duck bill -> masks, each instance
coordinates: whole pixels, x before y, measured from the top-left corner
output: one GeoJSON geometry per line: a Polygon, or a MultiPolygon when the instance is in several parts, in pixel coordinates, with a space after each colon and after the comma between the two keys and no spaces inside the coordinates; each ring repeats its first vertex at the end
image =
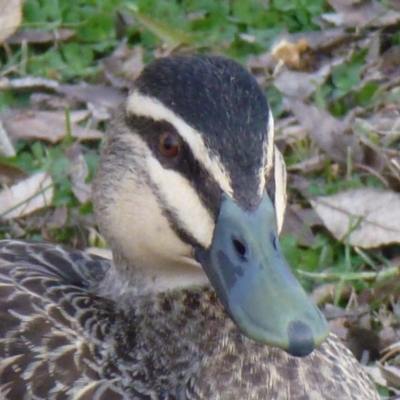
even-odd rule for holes
{"type": "Polygon", "coordinates": [[[260,203],[254,211],[245,211],[224,193],[222,199],[211,245],[208,249],[196,248],[196,257],[204,269],[220,300],[235,323],[246,336],[255,341],[283,349],[293,356],[306,356],[325,340],[328,334],[327,323],[319,309],[308,299],[307,295],[291,271],[279,247],[275,210],[269,196],[265,193],[260,203]]]}

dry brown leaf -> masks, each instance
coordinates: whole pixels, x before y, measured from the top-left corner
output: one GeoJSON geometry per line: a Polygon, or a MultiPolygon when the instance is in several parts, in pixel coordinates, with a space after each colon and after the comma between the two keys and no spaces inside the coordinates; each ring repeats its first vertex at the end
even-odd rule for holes
{"type": "MultiPolygon", "coordinates": [[[[272,73],[280,60],[291,67],[298,68],[303,71],[314,71],[330,63],[336,64],[343,62],[342,56],[332,58],[332,51],[337,47],[343,45],[347,46],[360,38],[359,34],[349,32],[342,28],[335,28],[309,32],[304,32],[293,34],[285,34],[283,38],[274,45],[271,50],[263,54],[259,55],[250,56],[247,61],[247,67],[264,83],[265,73],[272,73]],[[326,58],[321,54],[327,51],[326,58]],[[330,62],[326,62],[329,56],[330,62]]],[[[325,74],[325,68],[321,71],[317,72],[317,78],[325,74]]],[[[342,50],[340,54],[345,54],[342,50]]],[[[313,75],[309,77],[312,79],[313,75]]]]}
{"type": "Polygon", "coordinates": [[[292,71],[285,67],[282,68],[274,79],[273,84],[281,93],[291,98],[303,100],[307,99],[319,86],[323,84],[331,73],[333,67],[342,63],[345,58],[343,57],[338,57],[328,62],[323,64],[319,69],[314,72],[310,73],[299,71],[292,71]]]}
{"type": "Polygon", "coordinates": [[[47,174],[43,172],[35,174],[28,178],[8,188],[3,189],[0,193],[0,214],[1,218],[7,220],[21,217],[51,204],[53,197],[53,183],[51,177],[47,174]]]}
{"type": "Polygon", "coordinates": [[[382,364],[378,364],[382,376],[386,381],[387,382],[387,386],[392,387],[398,389],[400,389],[400,367],[396,366],[392,366],[387,364],[383,365],[382,364]]]}
{"type": "Polygon", "coordinates": [[[34,92],[30,95],[29,104],[30,108],[34,110],[59,111],[65,111],[66,109],[73,110],[78,110],[82,107],[82,103],[75,99],[65,96],[60,96],[59,94],[53,93],[34,92]]]}
{"type": "MultiPolygon", "coordinates": [[[[383,329],[379,332],[379,336],[382,348],[385,349],[389,346],[397,342],[398,344],[399,339],[400,339],[395,329],[391,326],[386,326],[386,328],[383,324],[383,329]]],[[[395,325],[397,321],[393,321],[393,318],[390,318],[387,325],[395,325]]]]}
{"type": "Polygon", "coordinates": [[[311,138],[320,149],[324,151],[333,159],[343,163],[347,162],[348,156],[350,150],[352,158],[355,162],[361,162],[363,155],[363,151],[356,137],[351,130],[348,122],[337,119],[326,111],[304,103],[300,101],[286,99],[288,109],[292,111],[302,126],[307,129],[311,138]]]}
{"type": "Polygon", "coordinates": [[[334,296],[334,294],[336,290],[336,283],[328,283],[315,287],[309,296],[312,301],[320,307],[322,305],[328,302],[333,302],[334,296]]]}
{"type": "MultiPolygon", "coordinates": [[[[307,197],[312,183],[312,181],[303,176],[299,174],[295,174],[291,173],[289,175],[290,188],[297,191],[303,195],[305,197],[307,197]]],[[[313,210],[314,214],[316,213],[313,210]]]]}
{"type": "MultiPolygon", "coordinates": [[[[30,29],[21,30],[17,32],[11,36],[6,40],[7,44],[20,44],[24,42],[29,43],[41,43],[39,44],[55,42],[59,43],[63,41],[69,40],[75,36],[75,31],[70,29],[65,29],[61,28],[50,31],[42,31],[30,29]]],[[[15,0],[9,0],[10,3],[15,0]]]]}
{"type": "Polygon", "coordinates": [[[309,73],[298,71],[292,71],[284,67],[273,81],[274,86],[283,94],[292,98],[304,100],[308,98],[326,79],[330,72],[330,69],[325,68],[315,73],[309,73]]]}
{"type": "Polygon", "coordinates": [[[398,358],[400,351],[400,343],[399,341],[395,341],[382,350],[382,356],[380,360],[381,363],[385,363],[389,360],[398,358]]]}
{"type": "Polygon", "coordinates": [[[315,241],[315,237],[310,228],[310,226],[307,221],[303,220],[297,211],[296,206],[289,205],[286,210],[282,231],[282,235],[289,234],[295,236],[298,243],[304,246],[310,246],[315,241]]]}
{"type": "Polygon", "coordinates": [[[368,26],[371,27],[381,27],[393,25],[400,21],[400,13],[387,8],[378,1],[363,1],[333,0],[328,0],[329,4],[335,9],[336,13],[323,14],[322,19],[337,26],[363,28],[368,26]]]}
{"type": "Polygon", "coordinates": [[[102,248],[94,247],[89,247],[85,249],[86,252],[92,255],[98,256],[102,257],[106,259],[112,260],[112,254],[111,250],[102,248]]]}
{"type": "MultiPolygon", "coordinates": [[[[329,331],[337,335],[340,339],[344,341],[347,333],[347,322],[348,316],[346,311],[339,307],[333,305],[327,302],[322,309],[323,314],[328,322],[329,331]]],[[[333,297],[335,295],[335,291],[332,294],[333,297]]],[[[347,292],[347,286],[345,289],[347,292]]]]}
{"type": "Polygon", "coordinates": [[[343,240],[348,236],[349,243],[354,246],[365,248],[372,248],[393,243],[400,243],[400,225],[398,216],[400,215],[400,194],[390,191],[383,191],[372,188],[362,188],[358,189],[346,191],[331,196],[319,197],[310,200],[313,207],[322,220],[327,229],[339,240],[343,240]]]}
{"type": "Polygon", "coordinates": [[[66,225],[68,217],[68,212],[67,208],[64,204],[63,206],[55,208],[54,211],[50,211],[45,217],[45,220],[43,225],[45,224],[46,229],[59,229],[66,225]]]}
{"type": "Polygon", "coordinates": [[[359,35],[355,33],[351,33],[342,28],[331,28],[322,30],[307,32],[303,32],[289,35],[289,39],[292,41],[297,41],[301,39],[305,40],[307,42],[308,48],[319,52],[327,50],[331,51],[335,48],[343,44],[348,44],[355,40],[359,39],[359,35]]]}
{"type": "Polygon", "coordinates": [[[0,44],[2,43],[16,31],[19,26],[21,22],[22,16],[21,7],[22,3],[21,0],[0,0],[0,44]]]}
{"type": "Polygon", "coordinates": [[[56,90],[60,84],[54,80],[37,77],[25,76],[27,77],[21,78],[9,79],[5,77],[0,78],[0,89],[6,90],[7,89],[23,90],[42,89],[52,91],[56,90]]]}
{"type": "MultiPolygon", "coordinates": [[[[27,139],[44,140],[53,143],[60,141],[66,136],[67,131],[66,114],[61,111],[22,111],[8,110],[0,114],[0,117],[12,140],[21,139],[27,139]]],[[[74,123],[74,121],[80,122],[84,116],[88,116],[88,111],[74,111],[70,113],[71,123],[71,130],[72,136],[80,140],[97,140],[102,138],[102,132],[89,128],[84,128],[74,123]]]]}
{"type": "Polygon", "coordinates": [[[366,119],[359,118],[355,119],[355,123],[359,126],[362,131],[367,132],[372,132],[377,133],[384,136],[390,136],[394,139],[400,138],[400,110],[383,110],[379,112],[374,112],[372,116],[366,119]]]}
{"type": "Polygon", "coordinates": [[[287,167],[287,170],[291,172],[300,172],[303,174],[308,174],[322,170],[326,164],[326,157],[322,155],[317,155],[307,159],[306,159],[297,163],[287,167]]]}
{"type": "Polygon", "coordinates": [[[294,43],[283,37],[281,40],[274,44],[271,50],[271,54],[274,59],[287,65],[290,67],[297,68],[299,67],[302,53],[308,49],[308,44],[306,40],[302,38],[294,43]]]}
{"type": "Polygon", "coordinates": [[[275,124],[275,130],[277,134],[275,139],[278,144],[282,142],[286,146],[294,146],[300,142],[308,137],[308,133],[306,129],[298,123],[298,122],[295,118],[294,121],[295,123],[291,125],[287,125],[281,128],[278,127],[279,123],[275,124]]]}
{"type": "Polygon", "coordinates": [[[386,381],[383,377],[381,373],[381,371],[379,367],[379,363],[376,364],[378,365],[370,366],[363,366],[364,369],[373,381],[374,382],[379,385],[384,387],[388,385],[386,381]]]}
{"type": "Polygon", "coordinates": [[[77,85],[60,85],[57,89],[57,93],[61,94],[72,100],[81,102],[86,104],[91,103],[98,107],[104,108],[110,110],[116,109],[125,99],[125,95],[119,90],[112,87],[101,85],[90,85],[85,83],[81,83],[77,85]]]}
{"type": "Polygon", "coordinates": [[[120,46],[108,57],[103,62],[103,67],[105,75],[114,87],[123,88],[130,88],[135,79],[136,79],[144,67],[143,55],[143,48],[140,46],[136,46],[132,48],[128,46],[125,43],[120,46]]]}
{"type": "Polygon", "coordinates": [[[11,142],[8,134],[2,123],[1,119],[0,121],[0,154],[1,154],[7,157],[12,157],[16,155],[15,149],[14,148],[11,142]]]}
{"type": "Polygon", "coordinates": [[[259,71],[262,75],[260,76],[255,75],[262,83],[265,78],[265,73],[272,72],[276,65],[276,61],[272,57],[269,51],[268,52],[260,55],[254,55],[249,57],[247,61],[247,67],[253,74],[257,74],[259,71]]]}
{"type": "Polygon", "coordinates": [[[14,182],[20,179],[26,178],[28,176],[27,175],[24,171],[17,167],[7,163],[0,161],[0,186],[10,185],[14,182]]]}

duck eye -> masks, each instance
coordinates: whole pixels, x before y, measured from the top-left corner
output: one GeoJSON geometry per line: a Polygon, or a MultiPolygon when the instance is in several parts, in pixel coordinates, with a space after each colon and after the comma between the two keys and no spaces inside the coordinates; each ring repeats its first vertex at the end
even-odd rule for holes
{"type": "Polygon", "coordinates": [[[169,158],[173,158],[177,157],[181,149],[181,144],[179,138],[175,135],[170,132],[165,132],[160,135],[159,146],[161,152],[164,156],[169,158]]]}

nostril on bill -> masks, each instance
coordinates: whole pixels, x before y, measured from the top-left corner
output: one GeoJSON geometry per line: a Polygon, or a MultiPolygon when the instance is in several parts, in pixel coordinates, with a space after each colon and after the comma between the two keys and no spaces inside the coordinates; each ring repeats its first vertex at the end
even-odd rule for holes
{"type": "Polygon", "coordinates": [[[275,251],[279,250],[278,249],[278,240],[276,235],[275,234],[271,234],[270,238],[271,240],[272,245],[275,251]]]}
{"type": "Polygon", "coordinates": [[[237,254],[240,258],[244,258],[245,257],[247,253],[247,249],[245,244],[241,241],[235,238],[232,238],[232,240],[233,246],[237,254]]]}

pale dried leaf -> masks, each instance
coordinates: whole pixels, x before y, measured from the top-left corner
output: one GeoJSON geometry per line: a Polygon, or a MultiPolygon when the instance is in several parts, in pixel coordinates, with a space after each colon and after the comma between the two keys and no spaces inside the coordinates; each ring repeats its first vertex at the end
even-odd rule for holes
{"type": "Polygon", "coordinates": [[[254,43],[258,40],[257,39],[254,35],[252,35],[245,33],[240,33],[239,35],[240,39],[249,43],[254,43]]]}
{"type": "Polygon", "coordinates": [[[248,69],[252,71],[253,73],[257,71],[265,72],[268,71],[272,71],[276,65],[276,61],[273,58],[269,50],[268,52],[260,55],[254,55],[249,57],[247,61],[247,65],[248,69]]]}
{"type": "MultiPolygon", "coordinates": [[[[393,77],[398,79],[400,70],[400,65],[399,61],[400,57],[400,46],[393,46],[387,50],[382,54],[380,56],[378,64],[380,74],[386,77],[393,77]]],[[[377,70],[374,76],[379,76],[377,70]]]]}
{"type": "Polygon", "coordinates": [[[60,84],[58,82],[53,80],[38,77],[34,77],[26,76],[28,77],[21,78],[9,79],[5,77],[0,79],[0,89],[9,89],[22,90],[37,89],[56,90],[60,84]]]}
{"type": "Polygon", "coordinates": [[[59,229],[66,225],[68,216],[68,212],[67,208],[64,204],[63,206],[55,208],[55,210],[46,216],[45,223],[46,228],[49,229],[59,229]]]}
{"type": "Polygon", "coordinates": [[[17,167],[7,163],[7,162],[0,161],[0,187],[3,186],[8,186],[12,184],[13,182],[27,177],[27,175],[24,171],[17,167]]]}
{"type": "Polygon", "coordinates": [[[351,153],[352,159],[357,162],[361,162],[363,155],[363,151],[357,138],[351,130],[348,122],[340,120],[334,117],[326,111],[304,103],[300,101],[285,99],[288,107],[296,117],[301,125],[308,130],[310,136],[318,147],[329,155],[333,159],[343,163],[347,162],[349,150],[351,153]]]}
{"type": "Polygon", "coordinates": [[[282,235],[291,235],[295,237],[298,243],[304,246],[311,246],[311,244],[315,242],[315,237],[310,228],[309,224],[301,218],[301,217],[297,212],[296,207],[289,205],[286,210],[282,231],[282,235]]]}
{"type": "Polygon", "coordinates": [[[400,352],[400,343],[399,341],[395,341],[390,344],[382,350],[382,356],[380,360],[381,363],[385,363],[387,360],[398,357],[400,352]]]}
{"type": "MultiPolygon", "coordinates": [[[[395,329],[391,325],[397,324],[395,320],[394,322],[394,317],[392,313],[388,314],[385,314],[382,316],[378,314],[379,322],[382,323],[383,328],[379,333],[379,338],[381,345],[383,349],[381,353],[388,353],[388,348],[392,345],[398,343],[399,338],[395,329]]],[[[383,356],[382,359],[389,359],[391,355],[389,352],[388,356],[383,356]]],[[[398,353],[398,350],[395,351],[398,353]]]]}
{"type": "Polygon", "coordinates": [[[328,75],[329,74],[317,76],[319,75],[298,71],[294,71],[284,68],[274,80],[273,83],[276,88],[283,94],[290,97],[303,100],[307,99],[325,80],[328,75]]]}
{"type": "Polygon", "coordinates": [[[5,129],[1,120],[0,118],[0,154],[1,154],[7,157],[12,157],[16,155],[15,149],[14,148],[5,129]]]}
{"type": "Polygon", "coordinates": [[[280,129],[276,128],[276,131],[279,132],[279,136],[277,138],[278,142],[281,138],[287,145],[292,145],[301,141],[307,138],[308,134],[307,129],[306,129],[296,122],[296,124],[284,127],[285,128],[280,129]]]}
{"type": "Polygon", "coordinates": [[[313,290],[310,294],[309,297],[312,301],[320,307],[328,302],[333,302],[334,298],[335,290],[336,292],[337,284],[335,283],[327,283],[314,288],[313,290]]]}
{"type": "Polygon", "coordinates": [[[0,0],[0,44],[2,43],[16,31],[19,26],[21,22],[22,16],[21,7],[22,3],[21,0],[0,0]]]}
{"type": "Polygon", "coordinates": [[[102,257],[106,259],[112,260],[112,254],[111,250],[102,248],[94,247],[87,247],[85,251],[90,254],[102,257]]]}
{"type": "Polygon", "coordinates": [[[343,341],[345,341],[345,338],[347,334],[347,330],[346,323],[347,322],[346,318],[335,318],[337,319],[328,320],[328,327],[330,332],[333,333],[343,341]]]}
{"type": "Polygon", "coordinates": [[[400,214],[400,194],[389,191],[383,191],[372,188],[362,188],[358,189],[346,191],[331,196],[319,197],[310,200],[314,209],[320,217],[328,230],[339,240],[343,240],[348,236],[349,243],[354,246],[365,248],[371,248],[392,243],[400,243],[400,226],[398,217],[400,214]]]}
{"type": "Polygon", "coordinates": [[[119,90],[112,87],[101,85],[90,85],[83,82],[76,85],[60,85],[57,91],[57,93],[64,95],[68,98],[84,103],[91,103],[97,106],[111,110],[115,109],[125,100],[125,95],[119,90]]]}
{"type": "Polygon", "coordinates": [[[90,111],[92,118],[92,120],[98,122],[103,121],[107,121],[110,119],[112,115],[110,111],[106,108],[99,105],[95,103],[87,103],[88,110],[90,111]]]}
{"type": "Polygon", "coordinates": [[[333,67],[343,62],[344,58],[339,57],[323,65],[315,72],[309,73],[298,71],[292,71],[285,67],[282,68],[273,82],[275,87],[283,94],[291,98],[303,100],[307,99],[317,88],[323,84],[331,73],[333,67]]]}
{"type": "Polygon", "coordinates": [[[303,174],[307,174],[319,171],[323,169],[326,164],[326,157],[322,155],[317,155],[307,159],[306,159],[290,166],[288,166],[287,170],[291,172],[300,172],[303,174]]]}
{"type": "Polygon", "coordinates": [[[395,389],[400,389],[400,367],[396,366],[392,366],[387,364],[383,365],[378,363],[379,368],[383,379],[385,379],[387,383],[387,386],[397,388],[395,389]]]}
{"type": "Polygon", "coordinates": [[[70,98],[66,96],[61,96],[55,93],[51,94],[52,93],[35,92],[30,95],[29,103],[30,107],[35,110],[58,111],[64,111],[67,109],[76,110],[82,107],[82,103],[77,100],[70,98]]]}
{"type": "Polygon", "coordinates": [[[51,177],[47,174],[43,172],[35,174],[28,178],[8,188],[3,189],[0,193],[0,214],[1,218],[7,220],[21,217],[22,216],[27,215],[37,210],[50,205],[53,198],[53,183],[51,177]]]}
{"type": "Polygon", "coordinates": [[[12,79],[5,78],[0,78],[0,89],[7,90],[5,89],[24,90],[43,89],[47,91],[55,93],[66,98],[66,104],[70,104],[72,109],[81,103],[91,103],[98,107],[102,107],[111,110],[115,109],[125,100],[125,95],[119,90],[115,88],[102,85],[91,85],[84,82],[74,85],[60,85],[57,81],[41,78],[28,76],[28,77],[12,79]]]}
{"type": "Polygon", "coordinates": [[[386,136],[391,136],[394,138],[400,138],[400,114],[399,110],[393,110],[390,112],[377,112],[373,114],[370,118],[366,119],[360,119],[362,118],[355,119],[355,123],[360,127],[362,131],[378,133],[378,134],[386,136]]]}
{"type": "MultiPolygon", "coordinates": [[[[22,44],[23,42],[30,43],[41,43],[39,44],[55,42],[58,43],[68,40],[75,36],[75,31],[70,29],[65,29],[61,28],[50,31],[43,31],[30,29],[20,30],[14,34],[6,40],[7,44],[22,44]]],[[[15,0],[9,0],[11,2],[15,0]]]]}
{"type": "Polygon", "coordinates": [[[367,46],[368,52],[366,58],[367,66],[370,68],[366,68],[368,74],[364,74],[364,80],[370,74],[375,74],[376,72],[375,68],[371,68],[372,65],[378,63],[380,59],[381,53],[382,33],[383,32],[379,30],[370,34],[368,39],[370,44],[367,46]],[[368,71],[368,69],[372,69],[372,71],[368,71]]]}
{"type": "Polygon", "coordinates": [[[380,367],[378,362],[377,365],[371,366],[363,366],[363,367],[365,371],[375,383],[379,385],[384,387],[388,385],[385,379],[383,378],[380,367]]]}
{"type": "MultiPolygon", "coordinates": [[[[59,111],[15,111],[7,110],[1,114],[4,125],[13,140],[19,139],[44,140],[53,143],[55,143],[63,139],[67,133],[67,125],[65,112],[59,111]]],[[[72,136],[80,140],[97,140],[102,138],[102,133],[94,129],[82,127],[72,122],[75,120],[82,121],[82,115],[88,115],[86,111],[70,112],[71,126],[71,132],[72,136]]]]}
{"type": "Polygon", "coordinates": [[[348,0],[327,0],[337,13],[328,13],[321,16],[325,21],[335,24],[336,26],[364,28],[368,26],[371,27],[382,27],[392,25],[394,25],[400,21],[400,13],[387,8],[378,1],[349,2],[348,0]]]}
{"type": "Polygon", "coordinates": [[[103,67],[105,75],[110,81],[114,87],[123,88],[129,88],[140,73],[144,67],[143,55],[143,50],[141,46],[135,46],[133,49],[125,43],[117,48],[112,54],[103,61],[103,67]]]}
{"type": "Polygon", "coordinates": [[[73,123],[78,124],[87,120],[90,116],[90,111],[88,110],[77,110],[69,113],[69,117],[72,124],[73,123]]]}
{"type": "Polygon", "coordinates": [[[327,49],[330,51],[334,48],[343,44],[348,44],[358,39],[359,35],[355,33],[351,33],[342,28],[334,28],[330,29],[327,29],[315,31],[298,33],[289,35],[289,39],[292,41],[297,41],[303,39],[307,42],[308,48],[309,48],[315,51],[323,51],[327,49]]]}

